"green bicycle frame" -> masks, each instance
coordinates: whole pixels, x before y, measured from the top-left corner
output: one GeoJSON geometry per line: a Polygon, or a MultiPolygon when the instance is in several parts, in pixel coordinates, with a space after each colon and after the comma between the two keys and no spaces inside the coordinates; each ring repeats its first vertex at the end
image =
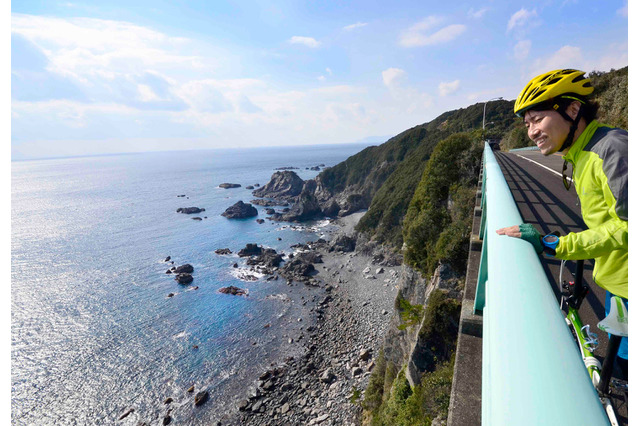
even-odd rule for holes
{"type": "MultiPolygon", "coordinates": [[[[590,338],[585,330],[577,309],[570,306],[568,307],[567,320],[574,329],[576,335],[583,360],[584,361],[590,358],[596,359],[590,347],[590,338]]],[[[602,369],[597,365],[584,363],[593,382],[594,378],[594,373],[598,375],[598,380],[602,369]]]]}

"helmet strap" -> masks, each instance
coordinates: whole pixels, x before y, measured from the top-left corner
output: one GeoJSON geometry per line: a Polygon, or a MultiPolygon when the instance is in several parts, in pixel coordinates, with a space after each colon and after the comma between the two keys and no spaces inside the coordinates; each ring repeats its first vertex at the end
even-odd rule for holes
{"type": "Polygon", "coordinates": [[[574,137],[576,131],[581,118],[582,118],[583,112],[582,103],[574,120],[567,114],[566,109],[562,110],[556,110],[563,118],[571,123],[571,126],[568,134],[559,151],[563,151],[572,145],[574,137]]]}

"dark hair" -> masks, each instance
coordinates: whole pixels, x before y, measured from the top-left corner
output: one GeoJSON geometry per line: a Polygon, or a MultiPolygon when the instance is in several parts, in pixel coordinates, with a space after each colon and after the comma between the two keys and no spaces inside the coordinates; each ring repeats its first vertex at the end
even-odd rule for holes
{"type": "Polygon", "coordinates": [[[596,119],[599,107],[599,102],[589,100],[584,103],[582,107],[583,113],[583,117],[587,123],[587,124],[596,119]]]}
{"type": "Polygon", "coordinates": [[[588,124],[596,118],[599,107],[599,104],[596,102],[585,98],[585,97],[573,94],[570,94],[570,97],[564,98],[557,98],[555,103],[559,104],[561,108],[565,110],[570,104],[576,100],[578,100],[581,102],[582,118],[584,118],[587,124],[588,124]]]}

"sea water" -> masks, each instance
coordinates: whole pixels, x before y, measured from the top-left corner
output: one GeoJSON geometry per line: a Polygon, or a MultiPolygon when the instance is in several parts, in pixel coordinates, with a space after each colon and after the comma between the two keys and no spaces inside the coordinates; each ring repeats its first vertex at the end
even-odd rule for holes
{"type": "MultiPolygon", "coordinates": [[[[143,420],[155,425],[172,407],[172,416],[183,424],[206,425],[235,407],[237,399],[270,364],[302,351],[298,338],[303,327],[314,319],[302,305],[316,295],[313,288],[287,285],[284,279],[247,281],[240,278],[249,272],[236,253],[248,243],[255,243],[287,253],[293,252],[291,246],[321,237],[328,222],[321,220],[301,226],[267,220],[261,225],[255,219],[229,220],[220,215],[225,209],[240,200],[248,202],[255,198],[246,186],[266,183],[277,168],[294,166],[301,179],[311,179],[319,173],[309,168],[320,165],[332,166],[365,148],[363,144],[191,151],[116,155],[12,162],[11,338],[12,424],[136,424],[143,420]],[[172,265],[164,260],[169,255],[176,265],[190,263],[195,269],[192,285],[179,285],[167,271],[172,265]],[[248,297],[221,294],[218,289],[231,285],[249,290],[248,297]],[[179,207],[202,207],[201,222],[176,211],[179,207]],[[201,407],[194,407],[193,394],[208,389],[211,400],[201,407]],[[221,189],[219,183],[239,183],[241,188],[221,189]],[[215,255],[219,248],[230,248],[232,255],[215,255]],[[121,422],[117,420],[129,407],[135,410],[121,422]],[[175,402],[163,404],[168,396],[175,402]]],[[[266,219],[265,207],[257,206],[260,218],[266,219]]]]}

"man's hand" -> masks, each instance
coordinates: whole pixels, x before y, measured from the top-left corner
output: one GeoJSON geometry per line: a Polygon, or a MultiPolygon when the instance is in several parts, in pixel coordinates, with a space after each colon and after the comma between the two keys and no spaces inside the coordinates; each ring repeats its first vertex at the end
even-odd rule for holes
{"type": "Polygon", "coordinates": [[[525,224],[502,228],[496,231],[500,235],[506,235],[511,237],[520,238],[532,244],[537,254],[541,254],[543,251],[543,247],[541,235],[532,224],[525,224]]]}
{"type": "Polygon", "coordinates": [[[514,225],[514,226],[502,228],[497,230],[497,234],[511,236],[509,237],[521,238],[522,233],[520,232],[520,228],[518,225],[514,225]]]}

